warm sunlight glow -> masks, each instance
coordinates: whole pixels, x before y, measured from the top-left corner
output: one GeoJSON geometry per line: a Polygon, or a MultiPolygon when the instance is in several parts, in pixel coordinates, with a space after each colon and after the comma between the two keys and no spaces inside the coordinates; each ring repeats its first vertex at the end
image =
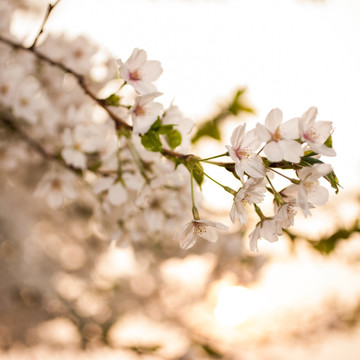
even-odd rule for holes
{"type": "Polygon", "coordinates": [[[214,311],[215,316],[219,322],[225,325],[230,325],[232,326],[241,324],[253,315],[255,311],[255,301],[254,294],[248,289],[241,286],[225,287],[219,292],[218,297],[217,305],[214,311]]]}

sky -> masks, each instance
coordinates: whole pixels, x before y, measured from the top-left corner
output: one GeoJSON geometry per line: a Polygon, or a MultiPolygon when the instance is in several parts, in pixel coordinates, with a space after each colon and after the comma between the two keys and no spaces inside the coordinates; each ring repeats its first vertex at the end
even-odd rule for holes
{"type": "Polygon", "coordinates": [[[215,110],[218,104],[227,99],[237,87],[247,86],[248,100],[257,110],[255,117],[249,119],[249,123],[263,122],[268,112],[277,107],[283,110],[285,119],[300,116],[311,106],[317,106],[319,110],[318,119],[334,121],[334,146],[339,156],[327,160],[333,165],[343,187],[347,189],[358,187],[360,171],[360,153],[357,149],[360,115],[358,103],[360,96],[360,48],[357,43],[360,32],[360,2],[356,0],[330,0],[320,1],[298,0],[171,0],[63,0],[52,14],[46,29],[54,32],[65,32],[70,35],[86,34],[97,43],[111,51],[115,58],[127,59],[135,47],[147,50],[149,59],[161,61],[164,71],[157,83],[158,89],[164,94],[161,99],[165,105],[173,100],[187,116],[197,121],[205,118],[215,110]]]}

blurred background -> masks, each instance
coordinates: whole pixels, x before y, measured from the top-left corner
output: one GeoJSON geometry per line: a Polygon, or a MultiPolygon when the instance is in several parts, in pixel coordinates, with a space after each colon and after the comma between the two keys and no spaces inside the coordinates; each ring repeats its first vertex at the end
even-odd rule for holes
{"type": "MultiPolygon", "coordinates": [[[[47,210],[43,200],[32,197],[43,168],[2,166],[0,174],[0,339],[1,359],[163,359],[230,359],[239,360],[302,359],[306,357],[317,360],[360,359],[360,254],[359,229],[360,202],[359,189],[360,153],[357,148],[360,116],[358,101],[360,94],[360,51],[357,45],[360,32],[360,2],[353,0],[302,1],[298,0],[113,0],[62,0],[51,15],[44,32],[64,34],[70,38],[85,35],[118,58],[126,60],[135,47],[146,49],[149,59],[160,60],[165,71],[157,83],[165,104],[175,103],[190,118],[204,128],[221,129],[220,140],[200,135],[193,152],[209,156],[223,152],[233,128],[240,122],[262,122],[271,108],[280,107],[286,118],[299,116],[313,104],[319,108],[319,119],[333,121],[335,129],[333,137],[337,157],[328,159],[333,166],[343,188],[338,195],[331,194],[329,205],[313,211],[312,219],[297,218],[295,226],[275,244],[260,242],[259,253],[249,252],[247,234],[253,222],[240,229],[235,227],[215,244],[201,242],[189,251],[183,251],[173,242],[154,248],[153,243],[144,241],[120,247],[109,246],[108,239],[92,220],[93,199],[85,192],[79,201],[56,211],[47,210]]],[[[18,1],[12,31],[30,44],[39,28],[47,6],[47,1],[18,1]]],[[[227,212],[231,199],[209,183],[204,183],[205,209],[230,225],[227,212]]]]}

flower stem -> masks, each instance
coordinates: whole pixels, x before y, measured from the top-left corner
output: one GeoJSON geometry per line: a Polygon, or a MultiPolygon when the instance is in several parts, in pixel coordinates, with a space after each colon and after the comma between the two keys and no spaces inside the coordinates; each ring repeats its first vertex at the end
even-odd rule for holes
{"type": "Polygon", "coordinates": [[[196,206],[195,201],[194,191],[193,176],[193,170],[190,171],[191,181],[191,190],[192,208],[192,212],[194,220],[198,220],[200,219],[199,212],[196,206]]]}
{"type": "Polygon", "coordinates": [[[226,156],[230,155],[228,154],[230,153],[226,152],[225,153],[218,155],[203,159],[198,160],[201,161],[206,162],[206,161],[221,157],[226,156]]]}
{"type": "Polygon", "coordinates": [[[301,182],[298,180],[290,178],[287,176],[273,169],[274,168],[269,168],[270,170],[279,175],[285,178],[291,182],[295,184],[299,184],[301,182]]]}
{"type": "Polygon", "coordinates": [[[215,183],[234,196],[236,195],[236,191],[227,186],[225,186],[220,183],[214,179],[204,172],[203,173],[203,174],[215,183]]]}
{"type": "Polygon", "coordinates": [[[271,189],[272,189],[275,200],[276,201],[278,205],[283,205],[285,202],[281,196],[275,189],[272,183],[267,175],[266,176],[266,180],[267,178],[269,185],[270,183],[271,189]]]}

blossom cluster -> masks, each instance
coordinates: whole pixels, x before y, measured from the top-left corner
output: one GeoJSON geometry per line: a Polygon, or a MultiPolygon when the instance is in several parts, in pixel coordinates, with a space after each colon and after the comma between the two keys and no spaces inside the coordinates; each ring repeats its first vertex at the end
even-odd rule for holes
{"type": "MultiPolygon", "coordinates": [[[[300,117],[283,122],[281,109],[274,109],[267,115],[264,125],[260,124],[248,132],[244,123],[234,130],[225,154],[232,159],[226,163],[217,163],[189,154],[192,124],[173,103],[166,107],[157,100],[161,95],[154,84],[162,72],[160,61],[148,60],[145,50],[135,48],[129,59],[113,61],[111,57],[99,49],[85,38],[68,39],[64,36],[49,36],[40,44],[29,47],[19,44],[7,27],[2,25],[0,43],[0,99],[2,123],[21,135],[22,144],[11,142],[6,138],[1,139],[4,156],[12,160],[4,163],[15,169],[17,161],[37,161],[26,156],[30,146],[51,163],[35,191],[35,195],[44,197],[50,207],[55,209],[76,199],[80,181],[88,186],[102,205],[96,215],[112,225],[112,237],[120,241],[145,241],[144,234],[154,241],[173,236],[178,223],[184,222],[192,210],[193,219],[174,238],[184,250],[192,247],[200,237],[215,242],[218,235],[217,230],[227,230],[226,226],[220,223],[200,218],[198,207],[199,199],[198,190],[207,175],[201,166],[202,161],[228,169],[239,180],[239,190],[218,184],[235,197],[230,213],[231,220],[244,225],[247,221],[248,204],[253,205],[260,219],[250,237],[250,249],[257,250],[258,239],[263,238],[271,242],[276,241],[285,228],[293,224],[296,212],[300,209],[305,216],[310,215],[310,209],[327,201],[328,191],[319,184],[319,179],[324,176],[336,190],[338,183],[331,166],[322,162],[321,156],[335,156],[331,141],[332,123],[328,121],[316,121],[317,109],[313,106],[300,117]],[[274,198],[274,215],[265,216],[259,206],[268,191],[274,198]],[[271,181],[274,175],[282,176],[290,181],[290,185],[278,192],[271,181]],[[297,178],[291,178],[283,172],[293,170],[297,178]]],[[[9,6],[3,9],[11,19],[12,10],[9,6]]]]}

